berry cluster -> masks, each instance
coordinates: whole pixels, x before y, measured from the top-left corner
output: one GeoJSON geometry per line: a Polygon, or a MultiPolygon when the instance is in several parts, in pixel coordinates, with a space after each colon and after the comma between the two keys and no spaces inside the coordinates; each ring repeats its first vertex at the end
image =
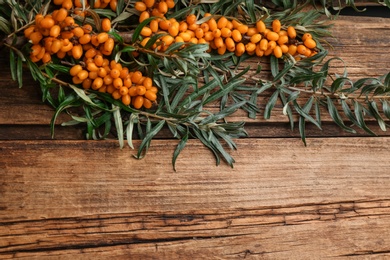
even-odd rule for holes
{"type": "Polygon", "coordinates": [[[179,22],[175,19],[156,18],[150,22],[149,26],[142,29],[141,34],[144,38],[140,45],[145,46],[154,33],[168,32],[168,34],[159,39],[153,47],[164,52],[173,42],[181,42],[199,44],[209,44],[210,48],[209,51],[216,50],[221,56],[227,51],[234,52],[236,56],[240,56],[246,53],[250,55],[265,56],[273,55],[280,59],[284,54],[289,53],[299,59],[303,56],[307,58],[316,54],[316,43],[312,38],[311,34],[307,33],[303,35],[301,42],[296,39],[297,35],[295,28],[290,25],[286,30],[282,29],[281,22],[277,19],[272,22],[272,28],[268,29],[263,21],[258,21],[254,27],[250,27],[234,19],[230,20],[223,16],[216,20],[211,14],[206,13],[204,17],[210,17],[207,21],[200,23],[194,14],[188,15],[185,20],[179,22]]]}
{"type": "Polygon", "coordinates": [[[92,26],[86,23],[81,26],[76,23],[72,16],[68,16],[68,9],[62,8],[44,16],[39,14],[35,18],[35,24],[25,29],[24,33],[26,38],[32,43],[30,57],[33,62],[38,62],[49,63],[52,59],[52,55],[56,55],[58,58],[62,59],[68,56],[80,62],[70,69],[70,75],[74,84],[81,84],[85,90],[91,88],[94,90],[110,93],[114,99],[120,99],[126,105],[131,105],[138,110],[143,107],[150,108],[157,98],[157,87],[153,86],[153,82],[151,78],[143,76],[141,71],[129,72],[128,68],[122,68],[122,65],[106,58],[107,56],[111,55],[115,43],[113,38],[111,38],[107,32],[111,30],[111,21],[106,18],[102,19],[101,26],[103,31],[99,33],[95,33],[92,26]]]}
{"type": "Polygon", "coordinates": [[[70,75],[73,76],[73,83],[78,84],[82,84],[83,89],[89,89],[91,88],[100,92],[110,93],[114,99],[121,99],[122,103],[126,105],[131,105],[138,110],[142,107],[151,108],[153,103],[157,98],[157,87],[153,86],[152,78],[143,76],[140,71],[131,72],[125,67],[113,60],[109,61],[96,51],[90,51],[91,49],[85,54],[85,65],[84,67],[79,64],[73,66],[70,70],[70,75]]]}
{"type": "MultiPolygon", "coordinates": [[[[67,10],[69,10],[75,7],[76,8],[82,8],[84,3],[85,8],[86,7],[90,7],[89,2],[88,0],[55,0],[53,1],[55,5],[59,5],[67,10]]],[[[116,12],[117,6],[118,1],[116,0],[95,0],[94,3],[93,8],[98,8],[103,9],[109,7],[112,11],[116,12]]]]}
{"type": "Polygon", "coordinates": [[[175,4],[174,0],[143,0],[135,3],[134,8],[140,12],[139,21],[140,22],[150,17],[157,17],[164,18],[169,9],[174,8],[175,4]]]}
{"type": "MultiPolygon", "coordinates": [[[[71,16],[68,16],[68,11],[63,8],[56,10],[51,14],[44,15],[39,14],[35,16],[35,24],[27,28],[24,32],[25,37],[32,43],[30,57],[33,62],[37,62],[41,60],[43,63],[47,63],[51,61],[53,55],[55,55],[62,60],[67,55],[72,57],[77,60],[83,57],[84,52],[86,52],[91,49],[98,50],[105,55],[110,55],[114,47],[114,41],[105,31],[98,34],[94,33],[90,24],[79,26],[71,16]]],[[[107,31],[111,29],[111,23],[109,19],[102,19],[102,28],[107,31]]]]}

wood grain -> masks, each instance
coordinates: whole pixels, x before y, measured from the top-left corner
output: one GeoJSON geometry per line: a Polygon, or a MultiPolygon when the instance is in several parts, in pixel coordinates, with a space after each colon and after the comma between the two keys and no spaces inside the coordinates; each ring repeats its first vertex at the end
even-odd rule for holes
{"type": "Polygon", "coordinates": [[[390,138],[331,138],[327,139],[310,139],[307,147],[302,146],[298,139],[243,139],[238,141],[240,150],[234,153],[237,162],[233,170],[224,164],[214,168],[214,162],[208,151],[193,139],[178,161],[178,172],[172,172],[169,157],[161,155],[162,150],[173,152],[176,141],[155,141],[148,155],[142,161],[132,158],[130,149],[118,150],[116,141],[94,142],[72,141],[0,141],[0,167],[6,170],[1,173],[0,210],[0,257],[7,258],[13,256],[40,259],[44,256],[55,258],[62,256],[67,259],[82,253],[87,257],[112,254],[121,259],[131,256],[138,258],[161,258],[169,259],[183,257],[200,259],[208,256],[212,258],[235,258],[246,255],[273,258],[323,256],[331,257],[375,253],[384,257],[390,250],[389,236],[390,212],[390,180],[388,162],[390,138]]]}

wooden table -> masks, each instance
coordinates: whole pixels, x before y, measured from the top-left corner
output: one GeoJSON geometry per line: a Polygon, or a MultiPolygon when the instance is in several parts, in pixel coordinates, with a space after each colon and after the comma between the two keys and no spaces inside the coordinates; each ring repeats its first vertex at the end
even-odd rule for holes
{"type": "MultiPolygon", "coordinates": [[[[270,120],[265,121],[261,115],[246,124],[250,138],[237,139],[238,149],[232,153],[236,161],[233,169],[223,163],[217,167],[211,153],[196,140],[191,140],[177,161],[177,173],[172,170],[171,156],[178,141],[164,136],[153,141],[146,158],[139,160],[133,158],[134,151],[129,148],[119,149],[117,140],[85,141],[82,127],[56,127],[56,138],[51,140],[49,125],[53,110],[42,102],[38,85],[25,73],[23,88],[19,89],[16,83],[10,81],[7,56],[2,53],[0,79],[0,258],[49,259],[287,259],[347,258],[359,255],[362,259],[390,259],[390,132],[382,132],[375,122],[368,124],[379,136],[371,137],[361,131],[354,135],[342,131],[325,115],[323,132],[310,126],[308,131],[307,148],[302,144],[297,130],[291,131],[280,107],[276,107],[270,120]]],[[[390,19],[342,16],[334,22],[333,34],[337,38],[329,40],[335,48],[330,50],[330,57],[339,56],[345,60],[351,77],[355,79],[370,76],[378,76],[388,72],[390,67],[390,19]]],[[[242,120],[246,114],[237,112],[235,120],[242,120]]],[[[64,115],[58,119],[58,124],[69,119],[64,115]]]]}

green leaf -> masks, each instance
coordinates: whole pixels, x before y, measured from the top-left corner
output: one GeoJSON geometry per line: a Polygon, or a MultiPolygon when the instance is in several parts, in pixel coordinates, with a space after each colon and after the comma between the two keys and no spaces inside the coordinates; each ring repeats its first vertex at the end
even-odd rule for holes
{"type": "Polygon", "coordinates": [[[22,87],[23,83],[23,76],[22,78],[23,70],[23,61],[21,56],[18,56],[17,63],[17,71],[16,71],[19,87],[20,88],[22,87]]]}
{"type": "Polygon", "coordinates": [[[17,70],[16,67],[16,61],[14,52],[11,48],[10,53],[10,66],[11,76],[12,80],[16,81],[17,80],[16,71],[17,70]]]}
{"type": "Polygon", "coordinates": [[[186,144],[188,140],[189,135],[187,131],[186,134],[182,136],[181,140],[180,141],[176,147],[176,148],[173,154],[172,160],[172,164],[175,171],[176,171],[176,161],[180,153],[185,147],[186,144]]]}
{"type": "Polygon", "coordinates": [[[143,157],[142,153],[149,145],[153,137],[161,130],[164,125],[166,121],[164,120],[160,120],[149,132],[148,130],[146,135],[143,139],[138,150],[138,152],[136,156],[136,158],[140,159],[143,157]]]}
{"type": "Polygon", "coordinates": [[[386,100],[382,100],[382,105],[383,109],[382,107],[385,116],[389,119],[390,119],[390,106],[388,101],[386,100]]]}
{"type": "Polygon", "coordinates": [[[53,139],[54,137],[54,129],[56,120],[59,114],[66,109],[72,107],[76,107],[80,105],[79,99],[77,96],[73,95],[68,95],[64,101],[60,104],[57,107],[53,116],[51,120],[50,125],[51,135],[53,139]]]}
{"type": "Polygon", "coordinates": [[[390,71],[386,76],[384,81],[384,85],[385,89],[389,90],[390,88],[390,71]]]}
{"type": "Polygon", "coordinates": [[[368,133],[375,136],[376,134],[369,129],[365,123],[363,112],[363,108],[359,102],[357,101],[355,101],[354,104],[354,110],[357,121],[358,122],[358,126],[368,133]]]}
{"type": "Polygon", "coordinates": [[[120,108],[114,105],[112,105],[113,115],[114,120],[117,133],[117,136],[121,150],[124,146],[124,139],[123,124],[122,119],[121,112],[120,108]]]}
{"type": "Polygon", "coordinates": [[[151,18],[148,18],[143,21],[138,25],[134,31],[132,38],[132,42],[135,43],[139,38],[141,32],[143,28],[144,27],[148,24],[151,23],[149,22],[155,19],[154,17],[149,17],[151,18]]]}
{"type": "Polygon", "coordinates": [[[371,101],[367,103],[370,111],[373,116],[377,121],[382,131],[386,132],[386,125],[384,121],[379,112],[377,105],[375,101],[371,101]]]}
{"type": "Polygon", "coordinates": [[[255,12],[254,1],[252,0],[245,0],[245,5],[247,9],[249,15],[252,23],[255,23],[256,21],[256,16],[255,12]]]}
{"type": "Polygon", "coordinates": [[[274,77],[278,75],[279,71],[279,59],[277,58],[273,55],[271,55],[270,59],[271,73],[273,77],[274,75],[274,77]]]}
{"type": "Polygon", "coordinates": [[[133,144],[132,139],[134,128],[134,123],[138,121],[139,120],[138,115],[137,113],[132,113],[128,122],[128,125],[126,131],[127,142],[130,148],[131,147],[133,150],[134,148],[133,144]]]}
{"type": "Polygon", "coordinates": [[[356,131],[355,130],[351,128],[346,126],[341,118],[341,117],[338,112],[337,109],[333,103],[332,99],[328,96],[327,97],[327,103],[328,111],[331,117],[336,124],[346,131],[352,133],[356,133],[356,131]]]}
{"type": "Polygon", "coordinates": [[[309,98],[309,99],[305,105],[305,109],[302,109],[299,105],[295,99],[293,102],[293,104],[295,109],[298,113],[298,114],[302,116],[309,121],[315,125],[320,129],[322,129],[320,124],[311,116],[309,114],[310,109],[311,109],[314,97],[313,96],[309,98]]]}
{"type": "Polygon", "coordinates": [[[276,90],[272,95],[268,101],[266,105],[264,113],[264,117],[265,119],[269,119],[271,115],[272,110],[274,107],[278,98],[279,94],[279,90],[276,90]]]}

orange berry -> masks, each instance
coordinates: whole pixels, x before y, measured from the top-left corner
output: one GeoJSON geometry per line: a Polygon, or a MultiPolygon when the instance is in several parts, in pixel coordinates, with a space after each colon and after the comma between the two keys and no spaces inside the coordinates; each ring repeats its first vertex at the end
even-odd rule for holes
{"type": "Polygon", "coordinates": [[[246,34],[248,31],[249,27],[246,25],[239,25],[237,28],[238,31],[242,34],[246,34]]]}
{"type": "Polygon", "coordinates": [[[233,39],[231,38],[227,38],[225,39],[225,43],[227,50],[229,50],[230,52],[234,52],[235,50],[235,43],[233,39]]]}
{"type": "Polygon", "coordinates": [[[303,45],[298,45],[297,50],[298,53],[304,55],[306,52],[306,47],[303,45]]]}
{"type": "Polygon", "coordinates": [[[142,2],[136,2],[134,6],[135,9],[141,12],[145,11],[147,8],[146,4],[142,2]]]}
{"type": "Polygon", "coordinates": [[[257,31],[260,33],[263,33],[266,29],[265,23],[263,21],[259,20],[256,24],[257,31]]]}
{"type": "Polygon", "coordinates": [[[75,84],[80,84],[84,81],[80,79],[76,76],[72,78],[72,82],[75,84]]]}
{"type": "Polygon", "coordinates": [[[127,95],[122,95],[121,100],[123,104],[127,106],[130,105],[131,101],[131,99],[130,95],[126,94],[127,95]]]}
{"type": "Polygon", "coordinates": [[[156,93],[150,90],[147,90],[144,94],[145,97],[151,101],[155,101],[157,98],[157,97],[156,93]]]}
{"type": "Polygon", "coordinates": [[[136,86],[132,86],[129,88],[129,92],[128,92],[130,96],[134,97],[137,96],[137,87],[136,86]]]}
{"type": "Polygon", "coordinates": [[[94,79],[92,83],[92,89],[96,90],[102,87],[103,85],[103,79],[99,77],[98,77],[94,79]]]}
{"type": "Polygon", "coordinates": [[[137,88],[137,95],[144,95],[146,92],[146,88],[142,85],[138,85],[137,88]]]}
{"type": "Polygon", "coordinates": [[[84,89],[88,89],[90,88],[92,84],[92,80],[88,78],[84,80],[83,79],[82,86],[84,89]]]}
{"type": "Polygon", "coordinates": [[[304,41],[309,38],[312,38],[312,35],[309,33],[305,33],[302,37],[302,41],[304,41]]]}
{"type": "Polygon", "coordinates": [[[281,35],[283,36],[279,36],[279,38],[277,42],[280,46],[281,45],[286,44],[289,40],[287,35],[281,35]]]}
{"type": "Polygon", "coordinates": [[[213,34],[214,38],[218,38],[221,37],[221,30],[219,29],[215,29],[214,31],[213,29],[213,34]]]}
{"type": "Polygon", "coordinates": [[[149,26],[153,33],[156,33],[158,31],[159,27],[159,23],[157,19],[155,19],[151,21],[149,25],[149,26]]]}
{"type": "Polygon", "coordinates": [[[123,87],[123,83],[122,79],[118,77],[119,78],[115,78],[113,81],[113,86],[118,89],[121,89],[119,88],[123,87]]]}
{"type": "Polygon", "coordinates": [[[273,19],[272,25],[272,29],[273,31],[278,33],[281,29],[281,24],[280,20],[276,19],[274,21],[273,19]]]}
{"type": "Polygon", "coordinates": [[[222,28],[221,31],[221,36],[225,38],[231,37],[232,32],[231,31],[231,30],[225,27],[226,28],[222,28]]]}
{"type": "Polygon", "coordinates": [[[56,38],[60,35],[61,29],[59,25],[55,25],[51,27],[50,30],[50,36],[56,38]]]}
{"type": "Polygon", "coordinates": [[[109,4],[111,9],[111,10],[115,12],[117,8],[117,0],[111,0],[109,4]]]}
{"type": "Polygon", "coordinates": [[[30,40],[32,44],[37,44],[42,40],[43,36],[40,32],[32,32],[30,35],[30,40]]]}
{"type": "Polygon", "coordinates": [[[91,40],[91,35],[89,34],[85,34],[79,38],[79,43],[83,45],[88,44],[91,40]]]}
{"type": "Polygon", "coordinates": [[[242,42],[238,42],[240,43],[237,43],[235,50],[235,55],[239,57],[240,56],[242,56],[245,52],[245,46],[242,42]]]}
{"type": "Polygon", "coordinates": [[[111,54],[112,51],[114,47],[115,43],[114,39],[110,38],[108,38],[108,39],[104,44],[104,49],[107,53],[111,54]]]}
{"type": "Polygon", "coordinates": [[[178,35],[179,33],[179,27],[177,22],[177,25],[172,24],[168,29],[169,34],[174,37],[178,35]]]}
{"type": "Polygon", "coordinates": [[[55,25],[55,22],[53,18],[47,16],[41,20],[39,24],[40,27],[42,28],[49,29],[55,25]]]}
{"type": "Polygon", "coordinates": [[[67,45],[64,45],[64,43],[60,50],[61,51],[66,53],[67,52],[72,50],[73,46],[74,45],[70,42],[69,41],[67,45]]]}
{"type": "Polygon", "coordinates": [[[175,4],[174,0],[167,0],[164,2],[166,2],[169,9],[173,8],[175,5],[175,4]]]}
{"type": "Polygon", "coordinates": [[[119,90],[117,90],[117,89],[113,91],[111,95],[112,95],[113,98],[117,100],[117,99],[121,99],[122,97],[122,95],[120,95],[119,90]]]}
{"type": "Polygon", "coordinates": [[[133,99],[133,103],[132,104],[134,108],[139,109],[142,107],[144,98],[142,98],[144,97],[139,95],[134,98],[136,99],[133,99]]]}
{"type": "Polygon", "coordinates": [[[273,50],[274,56],[277,58],[281,58],[283,54],[282,50],[280,46],[276,46],[273,50]]]}
{"type": "Polygon", "coordinates": [[[222,38],[220,37],[216,37],[218,38],[214,38],[214,43],[216,48],[221,48],[224,44],[224,42],[222,38]]]}
{"type": "Polygon", "coordinates": [[[220,29],[225,28],[228,22],[228,21],[226,17],[223,16],[219,18],[217,23],[217,27],[220,29]]]}
{"type": "Polygon", "coordinates": [[[255,44],[251,42],[250,42],[246,44],[245,47],[245,48],[247,52],[251,52],[255,51],[256,47],[256,44],[255,44]]]}
{"type": "Polygon", "coordinates": [[[143,1],[148,9],[149,8],[150,8],[154,6],[155,4],[155,0],[143,0],[143,1]]]}
{"type": "Polygon", "coordinates": [[[161,40],[165,45],[166,46],[167,46],[171,45],[174,41],[175,40],[174,37],[173,37],[170,35],[166,35],[162,37],[161,40]]]}
{"type": "Polygon", "coordinates": [[[147,108],[145,109],[150,109],[151,108],[153,104],[152,103],[149,99],[145,98],[143,100],[143,107],[147,108]]]}
{"type": "Polygon", "coordinates": [[[272,31],[268,33],[267,36],[266,36],[269,41],[276,41],[274,42],[278,41],[279,37],[279,36],[276,32],[272,32],[272,31]]]}
{"type": "Polygon", "coordinates": [[[206,23],[202,23],[200,26],[200,27],[203,31],[204,32],[210,31],[208,30],[210,29],[208,23],[204,22],[206,23]]]}
{"type": "Polygon", "coordinates": [[[204,32],[202,28],[197,28],[195,32],[195,36],[199,39],[204,37],[204,32]]]}
{"type": "Polygon", "coordinates": [[[296,31],[294,27],[293,26],[289,26],[287,29],[288,38],[289,37],[293,39],[296,38],[296,31]]]}
{"type": "Polygon", "coordinates": [[[89,78],[92,80],[96,79],[97,77],[98,79],[98,71],[90,71],[89,74],[89,78]]]}
{"type": "Polygon", "coordinates": [[[260,41],[262,38],[261,34],[257,34],[259,33],[255,34],[250,37],[250,40],[251,42],[256,44],[256,43],[260,42],[260,41]]]}
{"type": "Polygon", "coordinates": [[[246,33],[247,36],[253,36],[253,35],[258,33],[256,28],[252,27],[249,27],[247,32],[246,33]]]}
{"type": "Polygon", "coordinates": [[[72,31],[75,37],[79,37],[79,38],[83,36],[84,35],[84,31],[82,27],[77,27],[72,30],[72,31]]]}
{"type": "Polygon", "coordinates": [[[138,84],[140,81],[142,77],[142,73],[140,71],[136,71],[132,74],[131,79],[131,80],[134,84],[138,84]]]}
{"type": "Polygon", "coordinates": [[[87,70],[91,72],[98,72],[99,70],[99,69],[94,62],[89,62],[87,65],[87,70]]]}
{"type": "Polygon", "coordinates": [[[304,44],[307,48],[312,49],[316,47],[316,42],[311,38],[307,38],[304,42],[304,44]]]}
{"type": "Polygon", "coordinates": [[[145,37],[148,37],[152,35],[152,30],[148,27],[144,26],[141,30],[140,34],[145,37]]]}
{"type": "Polygon", "coordinates": [[[167,31],[172,25],[170,21],[168,20],[160,20],[159,25],[160,29],[167,31]]]}
{"type": "Polygon", "coordinates": [[[86,80],[84,79],[88,78],[89,74],[88,71],[84,70],[82,70],[77,73],[77,77],[81,80],[86,80]]]}
{"type": "Polygon", "coordinates": [[[111,74],[107,74],[103,79],[103,81],[105,85],[109,85],[113,83],[113,78],[109,75],[111,74]]]}
{"type": "Polygon", "coordinates": [[[51,46],[51,52],[53,53],[57,53],[59,50],[60,52],[60,50],[62,46],[62,41],[58,39],[54,40],[51,46]]]}
{"type": "Polygon", "coordinates": [[[90,48],[92,49],[87,50],[85,54],[85,56],[88,60],[88,58],[92,58],[97,54],[97,50],[94,48],[90,48]]]}
{"type": "Polygon", "coordinates": [[[121,77],[120,76],[120,71],[117,69],[112,69],[110,73],[110,76],[114,79],[121,77]]]}
{"type": "Polygon", "coordinates": [[[73,45],[72,51],[72,55],[74,59],[80,59],[83,53],[83,50],[81,45],[75,45],[74,47],[73,45]]]}
{"type": "Polygon", "coordinates": [[[288,48],[288,53],[292,55],[295,55],[297,51],[297,46],[295,45],[289,45],[288,48]]]}
{"type": "Polygon", "coordinates": [[[75,20],[72,18],[74,17],[68,16],[64,19],[64,22],[65,26],[71,26],[75,24],[75,20]]]}
{"type": "Polygon", "coordinates": [[[91,25],[90,24],[86,24],[82,26],[82,30],[83,29],[85,34],[87,34],[91,33],[93,29],[91,25]]]}
{"type": "Polygon", "coordinates": [[[68,12],[65,8],[60,8],[57,12],[57,13],[54,18],[54,15],[53,17],[57,22],[61,22],[64,21],[68,14],[68,12]]]}
{"type": "Polygon", "coordinates": [[[111,29],[111,20],[107,18],[104,18],[102,21],[102,30],[105,32],[109,32],[111,29]]]}
{"type": "Polygon", "coordinates": [[[191,14],[187,16],[186,19],[187,24],[190,25],[195,24],[195,23],[197,19],[195,14],[191,14]]]}
{"type": "Polygon", "coordinates": [[[268,40],[266,39],[262,39],[259,44],[259,46],[260,50],[265,51],[267,50],[268,46],[268,40]]]}
{"type": "Polygon", "coordinates": [[[212,31],[218,28],[218,26],[216,20],[213,18],[212,18],[208,20],[207,23],[209,26],[209,30],[212,31]]]}
{"type": "Polygon", "coordinates": [[[106,75],[107,77],[107,70],[104,68],[100,67],[97,73],[99,77],[104,78],[106,75]]]}
{"type": "Polygon", "coordinates": [[[144,11],[140,14],[139,18],[139,21],[140,23],[149,18],[150,16],[149,12],[145,11],[144,11]]]}
{"type": "Polygon", "coordinates": [[[158,11],[162,14],[166,14],[168,11],[168,6],[166,2],[164,1],[160,1],[158,5],[158,11]]]}
{"type": "Polygon", "coordinates": [[[280,45],[280,47],[282,51],[283,54],[288,53],[289,47],[288,46],[283,44],[284,45],[280,45]]]}
{"type": "Polygon", "coordinates": [[[45,53],[42,58],[42,61],[43,63],[47,63],[51,61],[51,56],[49,52],[45,52],[45,53]]]}
{"type": "Polygon", "coordinates": [[[97,40],[99,43],[103,43],[107,41],[109,37],[109,36],[106,32],[102,32],[97,35],[97,40]]]}

